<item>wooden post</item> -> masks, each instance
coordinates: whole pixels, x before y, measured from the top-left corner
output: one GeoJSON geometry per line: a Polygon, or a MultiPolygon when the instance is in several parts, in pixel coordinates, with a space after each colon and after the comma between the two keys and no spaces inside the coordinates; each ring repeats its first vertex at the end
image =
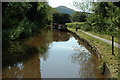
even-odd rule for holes
{"type": "Polygon", "coordinates": [[[77,32],[77,27],[76,30],[77,32]]]}
{"type": "Polygon", "coordinates": [[[78,24],[76,24],[76,32],[78,29],[78,24]]]}
{"type": "Polygon", "coordinates": [[[112,55],[114,55],[114,36],[112,36],[112,55]]]}
{"type": "Polygon", "coordinates": [[[102,72],[103,76],[105,73],[106,65],[104,61],[102,68],[103,68],[102,72]]]}

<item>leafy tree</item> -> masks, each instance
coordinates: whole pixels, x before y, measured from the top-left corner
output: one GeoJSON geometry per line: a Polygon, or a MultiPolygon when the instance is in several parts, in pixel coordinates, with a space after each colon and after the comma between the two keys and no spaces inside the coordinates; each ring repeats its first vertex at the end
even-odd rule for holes
{"type": "Polygon", "coordinates": [[[32,21],[35,21],[37,18],[37,11],[38,3],[36,2],[31,2],[29,4],[32,6],[30,8],[27,12],[26,17],[32,21]]]}
{"type": "Polygon", "coordinates": [[[2,14],[3,18],[2,22],[3,28],[3,30],[7,28],[16,27],[18,27],[15,25],[18,25],[21,20],[22,22],[23,18],[25,18],[26,13],[27,11],[30,7],[31,6],[27,3],[21,3],[15,2],[17,3],[8,2],[10,3],[2,3],[3,7],[2,6],[3,10],[2,9],[3,16],[2,14]]]}
{"type": "Polygon", "coordinates": [[[87,18],[86,13],[82,12],[76,12],[74,13],[73,13],[72,17],[72,21],[77,22],[85,22],[86,20],[86,16],[87,18]]]}
{"type": "MultiPolygon", "coordinates": [[[[91,10],[93,10],[92,11],[88,17],[87,16],[85,24],[81,29],[93,31],[99,33],[111,35],[113,35],[117,37],[118,36],[118,32],[120,28],[119,26],[120,24],[120,15],[119,17],[120,11],[120,2],[95,2],[97,3],[93,2],[92,5],[91,9],[90,8],[90,7],[87,8],[91,10]]],[[[84,10],[88,7],[86,6],[82,3],[81,4],[75,3],[76,5],[74,6],[79,6],[81,10],[81,7],[85,13],[86,10],[84,10]],[[84,5],[81,5],[82,4],[84,5]]]]}
{"type": "Polygon", "coordinates": [[[2,7],[3,11],[2,9],[3,18],[2,22],[3,28],[3,41],[9,41],[14,40],[18,38],[24,38],[28,36],[32,35],[32,33],[37,32],[40,30],[38,29],[45,28],[49,23],[49,26],[52,22],[52,13],[49,11],[53,9],[48,5],[48,3],[44,2],[46,3],[31,2],[25,3],[27,2],[4,2],[3,4],[2,2],[2,7]]]}
{"type": "Polygon", "coordinates": [[[71,22],[70,17],[70,15],[69,14],[59,13],[54,13],[53,16],[53,23],[63,24],[71,22]]]}

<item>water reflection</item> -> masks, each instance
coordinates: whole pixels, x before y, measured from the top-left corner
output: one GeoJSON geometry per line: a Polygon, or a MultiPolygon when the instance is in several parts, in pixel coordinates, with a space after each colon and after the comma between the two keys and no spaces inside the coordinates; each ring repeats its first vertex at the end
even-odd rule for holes
{"type": "Polygon", "coordinates": [[[79,43],[78,44],[78,40],[77,40],[68,33],[66,32],[61,32],[56,30],[51,31],[51,30],[48,31],[46,30],[35,36],[30,38],[26,41],[23,41],[23,44],[26,45],[30,45],[36,49],[38,50],[36,55],[33,50],[32,52],[31,52],[32,48],[27,51],[33,53],[32,54],[26,57],[22,58],[22,60],[15,60],[17,61],[11,64],[13,65],[9,65],[3,68],[3,78],[92,78],[101,78],[105,76],[102,76],[96,67],[97,67],[98,62],[95,56],[89,52],[86,48],[79,43]]]}
{"type": "Polygon", "coordinates": [[[5,47],[3,47],[2,63],[2,67],[3,66],[2,68],[8,67],[7,66],[15,64],[15,63],[23,61],[23,57],[24,58],[29,55],[30,56],[34,51],[34,54],[38,53],[38,49],[37,48],[30,45],[25,45],[20,43],[22,42],[16,42],[12,43],[9,43],[9,45],[5,47]]]}
{"type": "Polygon", "coordinates": [[[44,78],[102,78],[105,76],[101,75],[100,71],[98,71],[97,66],[97,58],[95,58],[95,56],[91,54],[90,53],[84,46],[78,44],[78,42],[74,37],[70,37],[68,41],[63,42],[59,41],[61,42],[52,42],[52,47],[47,51],[51,53],[50,54],[47,60],[43,61],[45,60],[41,59],[41,77],[44,78]]]}
{"type": "Polygon", "coordinates": [[[34,56],[30,57],[30,59],[25,60],[27,61],[19,62],[17,63],[12,66],[9,66],[5,69],[3,69],[3,78],[41,78],[40,67],[40,61],[38,56],[36,55],[32,55],[34,56]]]}
{"type": "Polygon", "coordinates": [[[53,42],[52,41],[52,31],[43,31],[45,32],[40,32],[42,33],[35,36],[30,38],[30,39],[23,42],[22,43],[18,42],[14,42],[14,44],[10,44],[10,46],[8,47],[4,47],[3,56],[3,64],[4,64],[3,68],[3,72],[2,77],[5,78],[39,78],[41,77],[40,68],[40,61],[39,56],[43,57],[45,61],[46,58],[47,60],[48,54],[45,54],[49,48],[49,43],[53,42]]]}
{"type": "Polygon", "coordinates": [[[68,41],[70,36],[70,35],[63,31],[64,32],[57,30],[53,30],[53,41],[59,42],[58,41],[60,42],[61,41],[68,41]]]}
{"type": "Polygon", "coordinates": [[[80,65],[79,72],[80,78],[104,78],[104,75],[101,75],[101,73],[97,68],[96,66],[98,66],[98,62],[96,57],[93,55],[89,54],[89,52],[81,52],[79,53],[74,53],[71,58],[72,62],[75,63],[79,64],[80,65]]]}

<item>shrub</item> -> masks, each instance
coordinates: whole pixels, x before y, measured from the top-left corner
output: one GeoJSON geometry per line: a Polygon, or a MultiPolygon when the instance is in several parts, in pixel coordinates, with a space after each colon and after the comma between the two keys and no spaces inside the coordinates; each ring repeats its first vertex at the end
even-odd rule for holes
{"type": "Polygon", "coordinates": [[[84,22],[75,22],[73,23],[66,23],[67,27],[74,28],[82,29],[81,28],[83,25],[84,27],[84,22]]]}

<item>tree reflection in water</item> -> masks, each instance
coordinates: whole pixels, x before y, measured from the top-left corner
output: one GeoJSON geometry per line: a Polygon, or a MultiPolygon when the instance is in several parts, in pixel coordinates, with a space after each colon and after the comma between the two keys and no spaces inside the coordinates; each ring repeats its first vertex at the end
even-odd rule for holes
{"type": "Polygon", "coordinates": [[[40,63],[39,56],[32,55],[34,56],[30,57],[30,59],[25,60],[27,61],[19,62],[17,63],[12,66],[9,66],[5,69],[3,69],[3,78],[41,78],[40,67],[40,63]]]}
{"type": "Polygon", "coordinates": [[[40,57],[44,57],[42,58],[47,59],[49,55],[48,56],[47,50],[50,48],[49,45],[52,41],[52,31],[46,31],[42,32],[36,36],[29,38],[31,39],[26,40],[23,42],[14,42],[9,44],[11,45],[7,46],[3,45],[4,46],[3,53],[3,70],[2,77],[5,78],[41,78],[40,67],[40,57]]]}
{"type": "Polygon", "coordinates": [[[99,73],[101,73],[97,68],[96,66],[98,66],[98,61],[95,55],[90,54],[89,51],[88,51],[84,48],[85,49],[75,48],[74,47],[75,53],[73,53],[73,55],[71,57],[71,61],[74,63],[76,63],[80,65],[80,69],[79,72],[80,78],[99,78],[104,77],[99,73]],[[98,76],[98,74],[100,75],[102,76],[98,76]]]}
{"type": "Polygon", "coordinates": [[[71,36],[67,33],[63,31],[55,30],[53,30],[53,41],[59,42],[62,41],[68,41],[70,37],[71,36]]]}
{"type": "Polygon", "coordinates": [[[36,47],[29,45],[25,45],[20,42],[12,42],[14,43],[9,43],[9,45],[4,47],[3,48],[2,62],[2,65],[4,69],[6,66],[15,64],[15,63],[23,61],[23,59],[29,55],[29,56],[34,53],[34,54],[38,53],[38,49],[36,47]]]}
{"type": "MultiPolygon", "coordinates": [[[[14,42],[14,44],[11,44],[8,50],[5,45],[4,45],[3,60],[3,65],[4,63],[5,67],[3,67],[3,73],[2,77],[5,78],[40,78],[44,76],[50,76],[52,74],[54,74],[53,77],[59,76],[57,77],[63,76],[67,76],[74,77],[74,76],[82,78],[98,78],[101,76],[96,68],[97,62],[98,62],[95,56],[89,53],[89,51],[83,46],[78,44],[76,39],[73,38],[75,37],[71,37],[67,32],[54,31],[48,30],[49,31],[44,31],[37,35],[28,39],[29,40],[24,41],[21,43],[17,42],[19,43],[14,42]],[[75,63],[79,65],[74,65],[73,63],[75,63]],[[61,67],[59,66],[62,66],[61,69],[57,69],[61,67]],[[69,57],[70,55],[70,58],[68,59],[67,57],[69,57]],[[58,73],[61,72],[61,75],[58,73]],[[69,59],[72,58],[71,59],[70,61],[69,59]],[[43,61],[41,60],[42,58],[43,60],[43,61]],[[58,71],[58,72],[55,71],[59,70],[58,71]],[[78,71],[79,73],[79,74],[77,73],[78,71]],[[72,64],[71,61],[71,60],[72,60],[72,64]],[[71,55],[72,53],[72,57],[71,55]],[[41,63],[42,61],[42,65],[41,63]],[[48,73],[49,75],[47,75],[48,73]],[[42,72],[43,71],[45,72],[42,72]]],[[[47,77],[43,77],[45,78],[47,77]]]]}

